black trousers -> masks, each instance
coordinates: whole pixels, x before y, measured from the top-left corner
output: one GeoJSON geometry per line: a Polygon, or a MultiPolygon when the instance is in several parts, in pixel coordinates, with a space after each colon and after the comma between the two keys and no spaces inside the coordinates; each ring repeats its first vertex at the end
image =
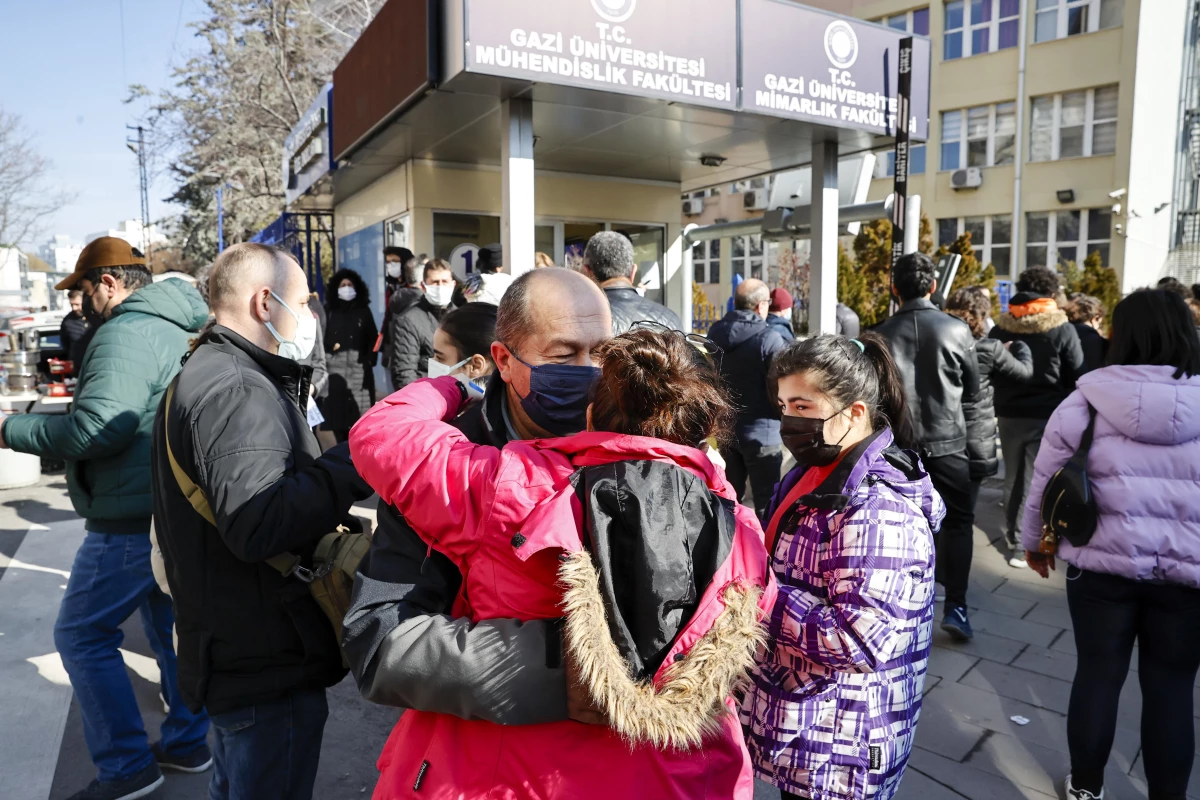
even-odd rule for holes
{"type": "Polygon", "coordinates": [[[1139,679],[1142,695],[1142,751],[1150,800],[1184,800],[1194,759],[1193,685],[1200,663],[1200,589],[1168,584],[1154,584],[1068,567],[1067,595],[1078,654],[1068,713],[1068,733],[1073,787],[1099,793],[1115,733],[1119,695],[1128,672],[1134,642],[1139,645],[1139,679]]]}
{"type": "Polygon", "coordinates": [[[973,549],[974,506],[977,489],[973,491],[967,454],[962,452],[943,456],[923,456],[923,462],[936,489],[946,505],[946,516],[937,539],[936,570],[945,586],[947,605],[965,606],[973,549]]]}
{"type": "Polygon", "coordinates": [[[737,499],[742,502],[745,494],[747,479],[749,479],[754,508],[761,521],[766,512],[776,485],[780,481],[783,458],[781,445],[761,445],[751,442],[736,442],[719,450],[726,463],[726,475],[738,494],[737,499]]]}

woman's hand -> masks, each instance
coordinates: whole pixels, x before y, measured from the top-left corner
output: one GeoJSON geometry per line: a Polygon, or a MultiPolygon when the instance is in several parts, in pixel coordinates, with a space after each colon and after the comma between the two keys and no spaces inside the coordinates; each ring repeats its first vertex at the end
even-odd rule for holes
{"type": "Polygon", "coordinates": [[[567,687],[568,717],[575,721],[587,724],[608,725],[609,720],[602,710],[596,707],[592,700],[590,692],[579,680],[579,670],[570,652],[564,652],[567,687]]]}
{"type": "Polygon", "coordinates": [[[1045,579],[1048,579],[1049,571],[1053,571],[1056,569],[1054,556],[1032,551],[1026,550],[1025,555],[1027,565],[1045,579]]]}

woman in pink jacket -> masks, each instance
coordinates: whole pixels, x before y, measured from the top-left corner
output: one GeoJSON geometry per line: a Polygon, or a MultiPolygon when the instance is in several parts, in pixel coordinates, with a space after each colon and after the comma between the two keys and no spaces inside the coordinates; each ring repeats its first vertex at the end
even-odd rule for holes
{"type": "Polygon", "coordinates": [[[752,512],[738,505],[724,475],[695,445],[727,428],[732,406],[682,334],[637,330],[601,346],[586,433],[567,438],[514,442],[501,449],[473,444],[448,424],[468,398],[453,378],[419,381],[385,400],[361,420],[350,436],[355,466],[386,502],[395,505],[429,544],[454,559],[464,578],[453,614],[474,618],[562,619],[567,672],[584,687],[610,724],[591,725],[570,721],[517,728],[440,714],[406,711],[379,759],[377,798],[752,798],[753,784],[748,756],[731,702],[732,688],[746,676],[763,636],[761,617],[775,598],[760,527],[752,512]]]}

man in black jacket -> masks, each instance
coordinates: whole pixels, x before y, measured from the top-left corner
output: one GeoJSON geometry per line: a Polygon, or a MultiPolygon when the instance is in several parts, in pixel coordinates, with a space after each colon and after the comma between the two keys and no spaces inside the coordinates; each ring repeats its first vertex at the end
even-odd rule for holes
{"type": "Polygon", "coordinates": [[[385,310],[383,322],[380,331],[382,338],[380,350],[382,358],[381,362],[390,377],[392,355],[395,347],[393,319],[418,302],[424,294],[421,285],[423,274],[423,263],[407,249],[400,247],[388,247],[384,249],[385,255],[385,310]]]}
{"type": "Polygon", "coordinates": [[[1011,552],[1009,564],[1016,568],[1025,568],[1024,549],[1020,545],[1020,526],[1025,498],[1044,430],[1052,413],[1072,391],[1084,367],[1084,354],[1078,334],[1054,298],[1062,289],[1058,274],[1045,267],[1030,267],[1017,278],[1017,292],[1010,300],[1009,311],[1000,315],[989,336],[1004,342],[1024,341],[1028,346],[1033,357],[1033,376],[1029,381],[1019,382],[999,376],[995,383],[995,406],[1005,471],[1006,524],[1005,535],[1011,552]]]}
{"type": "Polygon", "coordinates": [[[352,503],[372,493],[352,467],[347,444],[339,445],[322,456],[303,409],[311,371],[296,363],[314,346],[315,324],[304,274],[290,256],[263,245],[244,243],[226,249],[213,264],[210,299],[217,322],[187,360],[173,392],[160,407],[154,426],[152,465],[156,526],[175,605],[179,649],[178,682],[190,709],[209,708],[216,736],[210,797],[311,797],[328,709],[324,691],[346,674],[333,629],[298,574],[284,574],[264,562],[279,555],[296,554],[307,568],[317,541],[345,519],[352,503]],[[197,491],[206,500],[215,526],[188,500],[197,491]],[[172,455],[186,477],[179,480],[173,471],[172,455]]]}
{"type": "Polygon", "coordinates": [[[631,241],[621,233],[613,231],[602,231],[592,236],[587,245],[583,257],[583,271],[598,283],[608,299],[612,313],[613,335],[619,335],[628,331],[634,323],[641,321],[657,322],[673,330],[682,330],[682,322],[674,312],[662,305],[641,296],[636,289],[634,283],[638,267],[634,260],[634,250],[631,241]]]}
{"type": "Polygon", "coordinates": [[[770,305],[770,293],[765,283],[755,278],[741,281],[735,292],[735,309],[711,327],[709,336],[724,352],[721,362],[721,375],[738,409],[733,441],[720,451],[726,463],[727,475],[741,502],[749,479],[754,508],[760,519],[764,517],[775,486],[779,480],[783,461],[778,402],[768,395],[767,377],[772,357],[786,346],[784,339],[766,323],[770,305]]]}
{"type": "MultiPolygon", "coordinates": [[[[475,623],[449,616],[462,579],[452,562],[436,550],[431,550],[393,508],[381,503],[371,548],[356,577],[353,605],[347,615],[343,644],[361,692],[371,702],[511,725],[533,724],[567,720],[598,721],[586,695],[567,681],[558,622],[491,619],[475,623]]],[[[556,267],[527,272],[513,283],[500,307],[493,351],[502,367],[492,374],[482,402],[472,406],[453,422],[472,442],[502,447],[508,442],[551,435],[527,413],[522,400],[530,396],[531,367],[547,364],[589,366],[593,347],[609,337],[610,319],[606,302],[593,285],[577,273],[556,267]]],[[[554,433],[575,433],[585,428],[583,414],[554,433]]]]}
{"type": "Polygon", "coordinates": [[[63,319],[60,326],[60,345],[64,353],[64,358],[74,362],[76,373],[81,366],[86,347],[90,325],[88,320],[83,314],[83,293],[81,289],[73,288],[68,293],[68,298],[71,310],[63,319]]]}
{"type": "Polygon", "coordinates": [[[401,311],[391,316],[386,334],[392,342],[388,368],[396,391],[428,374],[427,362],[433,357],[433,336],[441,320],[449,310],[455,287],[453,274],[448,262],[433,259],[424,266],[421,288],[423,296],[401,311]]]}
{"type": "Polygon", "coordinates": [[[971,495],[966,422],[963,405],[975,402],[979,391],[979,377],[973,336],[967,323],[939,310],[929,299],[936,287],[936,268],[932,258],[919,252],[900,257],[892,271],[893,291],[903,304],[894,316],[877,326],[875,331],[886,338],[902,378],[924,465],[948,509],[938,540],[938,571],[946,588],[946,602],[942,628],[960,641],[973,637],[965,603],[972,555],[974,509],[971,495]]]}

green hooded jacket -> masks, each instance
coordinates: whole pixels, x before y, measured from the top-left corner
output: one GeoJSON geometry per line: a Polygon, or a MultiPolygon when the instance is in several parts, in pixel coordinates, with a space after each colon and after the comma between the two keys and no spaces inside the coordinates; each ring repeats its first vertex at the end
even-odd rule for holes
{"type": "Polygon", "coordinates": [[[8,418],[2,426],[3,439],[13,450],[68,461],[67,480],[69,493],[76,512],[85,519],[87,531],[115,534],[148,533],[152,511],[150,460],[153,421],[163,393],[179,370],[190,341],[208,319],[208,310],[198,291],[186,281],[170,279],[140,288],[120,304],[96,332],[77,370],[78,378],[72,410],[66,415],[25,414],[8,418]]]}

